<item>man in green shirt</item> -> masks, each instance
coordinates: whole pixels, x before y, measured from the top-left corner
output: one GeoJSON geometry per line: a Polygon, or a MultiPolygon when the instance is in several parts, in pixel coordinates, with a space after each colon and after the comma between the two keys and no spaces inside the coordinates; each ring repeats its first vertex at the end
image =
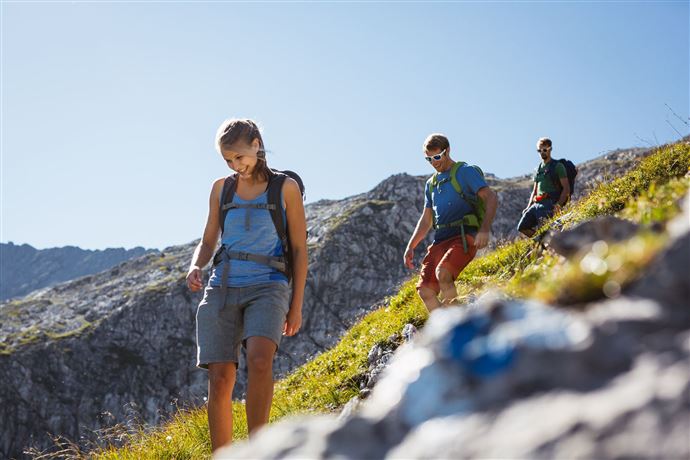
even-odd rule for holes
{"type": "Polygon", "coordinates": [[[533,188],[528,205],[524,210],[517,229],[523,234],[529,237],[533,236],[541,220],[550,217],[562,207],[568,200],[570,196],[570,188],[566,170],[563,164],[557,161],[552,161],[551,155],[552,147],[552,141],[547,138],[540,138],[537,143],[537,150],[542,160],[536,171],[533,188]]]}

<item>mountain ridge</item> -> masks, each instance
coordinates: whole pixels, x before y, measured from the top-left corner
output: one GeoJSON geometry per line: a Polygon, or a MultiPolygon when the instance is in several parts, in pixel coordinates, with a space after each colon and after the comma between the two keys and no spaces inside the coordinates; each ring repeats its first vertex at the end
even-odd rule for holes
{"type": "Polygon", "coordinates": [[[0,301],[23,296],[35,290],[52,286],[59,283],[106,270],[122,262],[157,250],[144,248],[139,246],[130,249],[118,248],[108,248],[101,250],[89,250],[70,245],[66,246],[42,249],[37,249],[28,244],[16,244],[9,242],[0,244],[0,301]]]}

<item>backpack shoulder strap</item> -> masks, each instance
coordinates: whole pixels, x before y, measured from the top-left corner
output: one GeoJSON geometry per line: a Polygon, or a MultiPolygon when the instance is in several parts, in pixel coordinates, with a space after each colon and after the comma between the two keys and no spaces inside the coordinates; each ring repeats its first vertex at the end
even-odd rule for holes
{"type": "Polygon", "coordinates": [[[467,164],[464,162],[456,162],[452,167],[450,173],[450,180],[453,187],[456,191],[458,193],[464,198],[464,193],[461,185],[457,178],[457,172],[461,167],[467,164]]]}
{"type": "Polygon", "coordinates": [[[429,182],[430,187],[432,188],[438,185],[438,172],[437,172],[433,174],[430,181],[429,182]]]}
{"type": "Polygon", "coordinates": [[[226,205],[232,202],[237,188],[237,173],[231,175],[226,178],[221,192],[220,201],[220,220],[221,238],[224,231],[224,224],[227,213],[229,209],[226,205]]]}
{"type": "MultiPolygon", "coordinates": [[[[555,160],[557,159],[552,159],[546,167],[547,169],[547,173],[556,189],[560,191],[563,188],[561,184],[556,170],[559,163],[563,163],[566,161],[562,159],[555,160]]],[[[567,173],[566,176],[567,178],[567,173]]]]}
{"type": "Polygon", "coordinates": [[[438,186],[438,172],[435,172],[427,182],[425,188],[431,199],[433,196],[432,194],[433,188],[438,186]]]}
{"type": "Polygon", "coordinates": [[[275,205],[270,210],[271,216],[278,235],[283,245],[284,252],[287,252],[288,248],[287,229],[283,214],[282,197],[282,188],[285,181],[288,177],[287,175],[279,172],[273,171],[273,175],[269,178],[267,203],[275,205]]]}

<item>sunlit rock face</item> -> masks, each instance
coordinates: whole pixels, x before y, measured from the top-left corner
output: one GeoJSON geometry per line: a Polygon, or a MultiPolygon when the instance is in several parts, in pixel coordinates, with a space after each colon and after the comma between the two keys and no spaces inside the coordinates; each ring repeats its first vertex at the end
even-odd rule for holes
{"type": "Polygon", "coordinates": [[[427,324],[413,341],[399,347],[369,398],[341,416],[293,419],[264,428],[255,438],[220,451],[217,458],[383,458],[398,459],[465,458],[690,458],[690,372],[690,314],[686,304],[690,294],[690,280],[685,269],[690,251],[690,215],[687,197],[685,212],[669,225],[671,241],[643,277],[614,299],[568,308],[487,296],[474,303],[433,312],[427,324]]]}
{"type": "MultiPolygon", "coordinates": [[[[78,440],[92,435],[93,430],[138,419],[147,424],[158,424],[180,405],[203,405],[207,390],[207,374],[195,368],[195,312],[202,294],[190,293],[183,282],[196,241],[122,263],[106,271],[35,292],[22,299],[0,304],[0,337],[3,346],[0,361],[0,455],[18,456],[27,444],[45,447],[50,443],[47,432],[78,440]]],[[[381,304],[386,296],[396,292],[400,284],[414,274],[402,266],[403,251],[422,211],[425,178],[401,174],[389,177],[371,191],[341,200],[324,200],[306,205],[309,253],[309,272],[303,310],[303,327],[297,336],[284,339],[273,366],[278,378],[331,346],[361,317],[381,304]]],[[[492,244],[515,235],[514,228],[530,193],[528,176],[501,180],[487,174],[487,183],[498,191],[500,208],[492,229],[492,244]]],[[[597,174],[582,173],[595,168],[606,168],[606,178],[634,165],[636,153],[623,163],[596,160],[579,168],[582,175],[596,181],[597,174]]],[[[242,364],[234,396],[241,398],[245,390],[246,374],[242,364]]],[[[416,263],[422,259],[430,237],[416,251],[416,263]]]]}

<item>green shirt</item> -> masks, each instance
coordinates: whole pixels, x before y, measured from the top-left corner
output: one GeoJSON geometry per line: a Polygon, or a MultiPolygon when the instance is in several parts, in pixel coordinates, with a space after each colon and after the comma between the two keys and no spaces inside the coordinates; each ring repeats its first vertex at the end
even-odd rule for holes
{"type": "Polygon", "coordinates": [[[567,177],[566,169],[562,163],[551,160],[545,164],[542,162],[538,167],[533,181],[537,184],[537,196],[544,194],[549,194],[552,199],[557,201],[559,199],[560,191],[560,187],[558,187],[554,184],[552,179],[547,171],[555,165],[556,174],[559,180],[567,177]]]}

